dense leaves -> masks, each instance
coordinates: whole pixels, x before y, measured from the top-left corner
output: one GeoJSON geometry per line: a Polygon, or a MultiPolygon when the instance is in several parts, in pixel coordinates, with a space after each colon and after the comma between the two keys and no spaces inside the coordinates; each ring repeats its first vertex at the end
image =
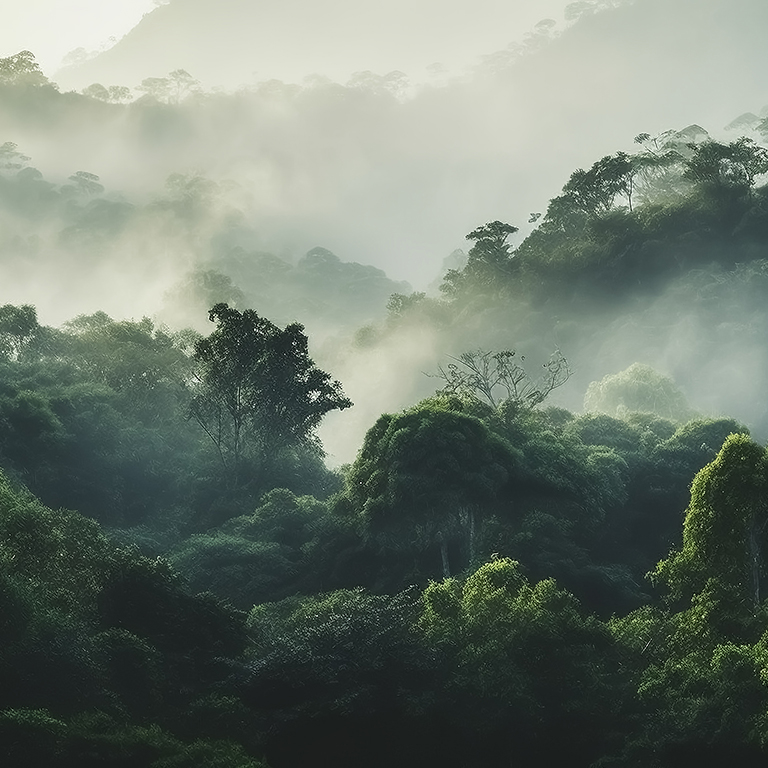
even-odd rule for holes
{"type": "Polygon", "coordinates": [[[243,479],[244,461],[248,459],[271,469],[271,458],[288,448],[316,445],[315,431],[323,417],[332,410],[349,408],[353,403],[342,393],[341,384],[316,366],[308,354],[308,341],[300,324],[292,324],[282,330],[252,310],[239,311],[218,303],[210,310],[209,319],[217,325],[213,333],[195,343],[194,354],[195,370],[190,411],[215,446],[224,469],[233,487],[238,487],[243,479]]]}

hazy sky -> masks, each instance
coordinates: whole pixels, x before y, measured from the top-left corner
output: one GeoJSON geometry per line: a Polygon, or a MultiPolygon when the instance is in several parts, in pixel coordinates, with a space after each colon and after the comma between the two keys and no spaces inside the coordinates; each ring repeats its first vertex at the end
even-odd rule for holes
{"type": "Polygon", "coordinates": [[[141,19],[142,15],[155,7],[153,0],[25,0],[11,4],[4,10],[3,22],[0,26],[0,56],[7,56],[24,49],[33,51],[44,70],[50,72],[56,68],[65,54],[79,46],[91,50],[97,50],[107,43],[109,38],[122,36],[141,19]]]}
{"type": "MultiPolygon", "coordinates": [[[[57,69],[63,57],[75,48],[82,47],[90,51],[109,47],[109,37],[120,38],[141,20],[142,15],[153,10],[158,3],[153,0],[25,0],[25,3],[15,3],[5,12],[0,30],[0,56],[7,56],[24,49],[32,50],[46,73],[50,75],[57,69]]],[[[520,39],[526,31],[542,18],[558,15],[569,0],[510,0],[505,4],[505,11],[515,24],[501,37],[508,42],[520,39]]],[[[405,23],[409,25],[421,26],[427,39],[436,33],[429,17],[431,2],[412,0],[405,23]]],[[[500,39],[498,19],[496,23],[489,22],[486,29],[489,45],[500,39]]],[[[484,48],[483,40],[477,40],[477,56],[492,51],[484,48]]],[[[316,9],[322,4],[316,0],[303,0],[316,9]]],[[[371,2],[372,11],[381,8],[382,2],[371,2]]],[[[266,14],[272,12],[268,3],[265,7],[266,14]]],[[[460,7],[456,0],[452,0],[454,9],[460,7]]],[[[464,0],[465,4],[472,7],[472,0],[464,0]]],[[[444,28],[446,19],[444,14],[442,20],[444,28]]]]}

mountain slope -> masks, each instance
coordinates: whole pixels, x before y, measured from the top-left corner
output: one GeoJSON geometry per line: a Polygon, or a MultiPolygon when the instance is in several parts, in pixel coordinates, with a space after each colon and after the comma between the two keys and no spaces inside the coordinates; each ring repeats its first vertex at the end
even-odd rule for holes
{"type": "Polygon", "coordinates": [[[481,54],[501,47],[518,38],[542,15],[558,13],[564,4],[561,0],[540,0],[535,4],[494,0],[446,4],[437,0],[395,0],[360,3],[353,0],[326,0],[308,3],[303,0],[286,0],[280,3],[246,0],[175,0],[146,15],[130,33],[111,49],[84,64],[57,73],[56,78],[65,87],[82,87],[96,81],[118,82],[132,86],[149,76],[159,76],[182,66],[207,84],[235,87],[245,83],[275,78],[299,82],[304,76],[317,73],[346,81],[354,71],[370,70],[382,73],[397,69],[416,75],[437,61],[453,67],[471,64],[481,54]]]}

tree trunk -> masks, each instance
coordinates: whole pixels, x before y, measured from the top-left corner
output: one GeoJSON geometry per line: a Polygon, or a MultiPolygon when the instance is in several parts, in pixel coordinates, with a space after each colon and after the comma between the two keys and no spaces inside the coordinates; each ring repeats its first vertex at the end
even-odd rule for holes
{"type": "Polygon", "coordinates": [[[474,562],[475,558],[476,543],[476,524],[474,510],[471,506],[465,506],[460,508],[459,513],[459,520],[466,533],[466,545],[467,565],[471,566],[474,562]]]}
{"type": "Polygon", "coordinates": [[[469,508],[468,512],[469,532],[468,530],[469,548],[469,562],[470,566],[474,564],[475,560],[476,548],[475,539],[476,541],[476,525],[474,509],[469,508]]]}
{"type": "Polygon", "coordinates": [[[438,536],[440,541],[442,564],[443,574],[443,578],[450,578],[450,571],[448,555],[448,546],[446,538],[442,532],[438,532],[438,536]]]}
{"type": "Polygon", "coordinates": [[[755,519],[753,517],[750,523],[748,539],[749,553],[749,566],[751,571],[752,581],[752,589],[755,610],[760,606],[760,581],[761,559],[760,547],[758,540],[758,533],[755,519]]]}

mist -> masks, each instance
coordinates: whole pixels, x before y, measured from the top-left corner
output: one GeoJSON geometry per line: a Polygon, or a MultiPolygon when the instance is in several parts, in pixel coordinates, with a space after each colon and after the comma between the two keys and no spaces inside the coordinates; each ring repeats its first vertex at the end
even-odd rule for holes
{"type": "MultiPolygon", "coordinates": [[[[698,353],[696,319],[674,317],[673,288],[665,288],[653,308],[629,309],[587,343],[575,317],[565,323],[509,320],[503,333],[475,315],[461,329],[437,330],[431,324],[390,335],[367,349],[354,342],[359,328],[385,324],[387,297],[438,287],[444,258],[467,245],[463,236],[484,221],[506,220],[520,227],[513,244],[520,244],[572,171],[607,153],[631,149],[633,136],[699,123],[714,137],[733,138],[723,128],[741,113],[763,109],[761,23],[768,13],[763,4],[656,0],[532,8],[493,3],[448,17],[424,3],[403,26],[396,8],[377,22],[377,30],[346,7],[328,6],[313,24],[318,29],[343,12],[360,33],[315,34],[321,47],[314,51],[299,34],[294,43],[307,51],[304,59],[287,47],[269,71],[259,64],[257,41],[237,42],[258,9],[234,2],[224,6],[176,0],[156,8],[110,50],[51,74],[61,90],[4,91],[0,139],[14,142],[43,178],[27,178],[30,197],[3,208],[3,303],[35,303],[42,321],[56,325],[78,314],[103,310],[115,318],[150,316],[165,324],[207,330],[206,311],[214,300],[252,306],[276,322],[305,324],[317,358],[350,386],[356,409],[334,416],[322,430],[326,449],[338,464],[352,459],[366,429],[381,411],[404,408],[435,389],[428,376],[449,355],[476,347],[523,349],[537,364],[557,347],[567,355],[576,373],[556,401],[578,410],[588,382],[640,360],[676,377],[704,411],[738,412],[749,422],[762,417],[751,406],[753,376],[745,374],[738,398],[731,383],[723,390],[722,371],[734,368],[743,355],[762,371],[760,350],[728,347],[727,357],[698,353]],[[132,87],[131,102],[113,103],[75,93],[94,82],[132,87]],[[135,90],[146,77],[162,78],[183,67],[192,79],[165,93],[135,90]],[[103,192],[69,191],[77,171],[96,175],[103,192]],[[323,41],[335,34],[349,44],[328,46],[323,41]],[[45,184],[56,199],[40,205],[45,184]],[[217,43],[230,46],[232,57],[220,54],[217,43]],[[318,247],[330,257],[305,256],[318,247]],[[537,13],[557,17],[538,25],[537,13]],[[210,45],[198,44],[204,29],[210,45]]],[[[284,37],[286,7],[263,24],[275,41],[284,37]]]]}

